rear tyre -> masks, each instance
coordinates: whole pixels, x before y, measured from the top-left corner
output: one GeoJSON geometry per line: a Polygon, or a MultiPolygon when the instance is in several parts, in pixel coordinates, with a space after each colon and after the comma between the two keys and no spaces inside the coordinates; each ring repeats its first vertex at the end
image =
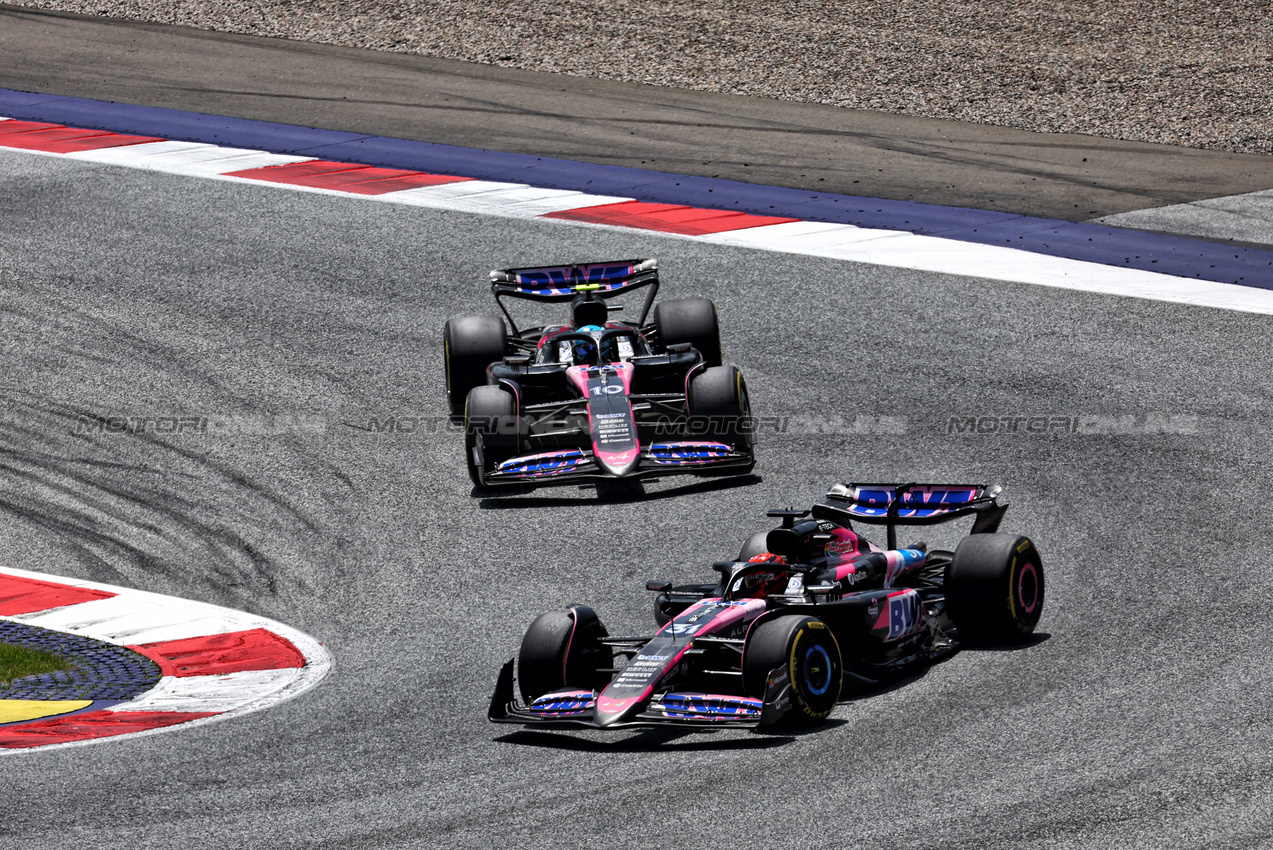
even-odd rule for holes
{"type": "Polygon", "coordinates": [[[760,623],[747,638],[742,661],[744,690],[750,697],[764,698],[769,675],[776,667],[785,669],[790,679],[792,708],[788,716],[802,721],[819,721],[825,719],[834,708],[841,690],[843,669],[839,647],[829,628],[820,619],[799,615],[785,615],[760,623]]]}
{"type": "Polygon", "coordinates": [[[475,459],[475,449],[480,439],[485,469],[491,469],[499,462],[512,456],[516,449],[517,431],[517,405],[513,394],[498,386],[486,385],[472,389],[463,408],[464,414],[466,463],[471,480],[476,487],[484,488],[475,459]]]}
{"type": "Polygon", "coordinates": [[[733,366],[715,366],[701,371],[692,378],[689,389],[688,410],[690,417],[690,436],[705,436],[726,442],[745,452],[751,447],[750,408],[746,385],[740,370],[733,366]]]}
{"type": "Polygon", "coordinates": [[[689,342],[702,356],[708,366],[721,366],[722,356],[716,307],[709,298],[693,298],[668,301],[657,304],[652,315],[660,343],[664,346],[689,342]]]}
{"type": "Polygon", "coordinates": [[[484,316],[450,318],[444,325],[444,361],[448,402],[451,413],[457,416],[463,413],[466,398],[470,390],[486,383],[486,369],[492,362],[503,359],[507,350],[507,330],[503,318],[484,316]]]}
{"type": "Polygon", "coordinates": [[[518,680],[522,698],[528,704],[539,696],[567,687],[600,691],[608,681],[609,674],[603,670],[611,665],[613,655],[600,641],[608,632],[594,610],[587,606],[577,605],[564,610],[545,613],[532,622],[523,639],[518,658],[518,680]]]}
{"type": "Polygon", "coordinates": [[[997,534],[973,534],[961,541],[945,573],[946,612],[957,629],[962,642],[973,644],[997,644],[1021,642],[1032,634],[1041,616],[1044,599],[1044,575],[1039,552],[1027,537],[997,534]]]}

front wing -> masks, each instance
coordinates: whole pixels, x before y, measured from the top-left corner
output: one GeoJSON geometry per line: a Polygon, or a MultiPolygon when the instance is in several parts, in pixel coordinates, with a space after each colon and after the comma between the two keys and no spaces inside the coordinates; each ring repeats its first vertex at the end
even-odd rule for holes
{"type": "Polygon", "coordinates": [[[771,725],[781,719],[791,706],[790,683],[785,667],[779,667],[770,673],[764,699],[759,699],[730,695],[666,691],[653,696],[645,709],[630,718],[602,727],[592,719],[596,694],[591,691],[564,689],[539,697],[528,706],[516,699],[514,685],[514,660],[509,660],[501,669],[488,713],[490,722],[517,724],[535,728],[574,728],[615,729],[641,727],[676,727],[698,729],[754,729],[771,725]]]}
{"type": "MultiPolygon", "coordinates": [[[[739,474],[749,471],[754,464],[754,453],[749,450],[740,450],[725,443],[710,441],[676,441],[655,443],[644,447],[634,470],[621,478],[628,479],[646,479],[678,474],[739,474]]],[[[586,481],[616,480],[616,476],[604,471],[597,462],[591,449],[576,448],[550,451],[514,457],[499,463],[493,468],[487,468],[479,457],[478,465],[485,485],[532,485],[539,486],[586,481]]]]}

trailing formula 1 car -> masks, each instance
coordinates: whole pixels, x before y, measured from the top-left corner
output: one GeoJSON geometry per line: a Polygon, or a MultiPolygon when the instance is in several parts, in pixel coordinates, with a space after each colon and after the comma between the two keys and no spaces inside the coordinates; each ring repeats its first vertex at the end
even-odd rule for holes
{"type": "Polygon", "coordinates": [[[750,536],[736,560],[716,563],[717,582],[677,587],[651,581],[658,631],[647,637],[612,637],[592,608],[580,605],[542,615],[529,626],[517,658],[503,665],[488,713],[491,721],[539,727],[619,728],[668,724],[696,728],[756,728],[787,720],[819,721],[831,714],[845,682],[868,687],[914,667],[950,656],[963,644],[999,645],[1027,640],[1040,620],[1044,597],[1043,569],[1038,551],[1029,538],[996,532],[1008,505],[998,485],[839,485],[809,510],[770,511],[782,527],[750,536]],[[953,551],[929,550],[923,542],[898,548],[896,527],[928,525],[973,516],[972,530],[953,551]],[[887,527],[887,548],[878,548],[856,532],[853,522],[887,527]]]}
{"type": "Polygon", "coordinates": [[[653,477],[672,474],[731,475],[749,473],[754,463],[749,400],[743,376],[736,367],[723,365],[715,304],[704,297],[667,301],[651,308],[660,284],[655,260],[629,260],[604,263],[491,271],[491,289],[503,316],[474,316],[448,319],[443,331],[448,401],[453,418],[464,418],[466,463],[474,485],[483,489],[504,485],[531,486],[653,477]],[[504,302],[508,299],[544,303],[570,302],[569,322],[519,327],[504,302]],[[628,306],[613,300],[629,294],[644,295],[635,320],[625,321],[613,316],[628,306]]]}

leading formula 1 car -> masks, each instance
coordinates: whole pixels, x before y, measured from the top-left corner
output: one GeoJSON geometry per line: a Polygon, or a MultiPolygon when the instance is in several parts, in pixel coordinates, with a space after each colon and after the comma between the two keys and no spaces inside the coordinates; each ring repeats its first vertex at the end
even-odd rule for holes
{"type": "Polygon", "coordinates": [[[723,365],[715,305],[705,297],[667,301],[651,309],[659,284],[656,260],[628,260],[604,263],[491,271],[491,288],[504,317],[474,316],[448,319],[444,331],[447,392],[452,416],[464,416],[467,466],[474,485],[483,489],[506,485],[531,486],[682,474],[725,475],[749,473],[754,463],[749,402],[745,382],[737,367],[723,365]],[[506,299],[546,303],[570,302],[570,322],[519,327],[505,305],[506,299]],[[613,316],[626,306],[611,300],[634,292],[645,296],[638,315],[630,322],[613,316]]]}
{"type": "Polygon", "coordinates": [[[786,720],[818,721],[830,715],[846,682],[869,687],[918,665],[948,657],[962,644],[1003,644],[1026,640],[1040,620],[1044,597],[1044,575],[1039,553],[1029,538],[996,532],[1008,505],[999,486],[839,484],[809,510],[770,511],[783,526],[748,538],[737,560],[716,563],[717,582],[677,587],[650,581],[659,629],[650,637],[612,637],[591,607],[578,605],[537,617],[526,633],[517,659],[503,665],[488,713],[491,721],[541,727],[617,728],[668,724],[696,728],[755,728],[786,720]],[[974,517],[971,531],[953,551],[929,550],[923,542],[898,548],[896,527],[937,524],[968,515],[974,517]],[[887,548],[878,548],[856,532],[853,522],[887,527],[887,548]]]}

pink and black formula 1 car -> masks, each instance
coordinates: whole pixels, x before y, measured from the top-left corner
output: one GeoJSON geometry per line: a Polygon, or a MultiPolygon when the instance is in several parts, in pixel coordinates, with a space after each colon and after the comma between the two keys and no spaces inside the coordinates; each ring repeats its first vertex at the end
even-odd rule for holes
{"type": "Polygon", "coordinates": [[[655,260],[629,260],[581,265],[492,271],[491,288],[504,317],[476,316],[448,319],[443,332],[448,396],[452,417],[465,419],[467,467],[474,485],[481,489],[507,485],[531,486],[652,477],[681,473],[724,475],[748,473],[754,464],[747,387],[737,367],[723,365],[715,304],[703,297],[668,301],[651,308],[660,283],[655,260]],[[505,305],[507,299],[543,303],[570,302],[569,323],[519,327],[505,305]],[[619,320],[616,315],[626,306],[613,300],[631,294],[643,297],[634,321],[619,320]]]}
{"type": "Polygon", "coordinates": [[[965,644],[999,645],[1025,641],[1040,620],[1045,582],[1039,554],[1029,538],[995,532],[1008,506],[998,485],[836,485],[810,510],[770,511],[783,526],[749,537],[736,561],[716,563],[716,583],[675,587],[655,581],[657,633],[643,637],[611,637],[593,609],[580,605],[539,616],[525,633],[518,658],[502,667],[489,712],[491,721],[541,727],[617,728],[666,724],[698,728],[762,727],[784,720],[818,721],[830,715],[845,684],[865,689],[917,665],[941,660],[965,644]],[[928,525],[972,515],[972,530],[953,551],[929,550],[923,542],[897,548],[896,526],[928,525]],[[888,546],[882,550],[857,534],[854,522],[887,526],[888,546]]]}

